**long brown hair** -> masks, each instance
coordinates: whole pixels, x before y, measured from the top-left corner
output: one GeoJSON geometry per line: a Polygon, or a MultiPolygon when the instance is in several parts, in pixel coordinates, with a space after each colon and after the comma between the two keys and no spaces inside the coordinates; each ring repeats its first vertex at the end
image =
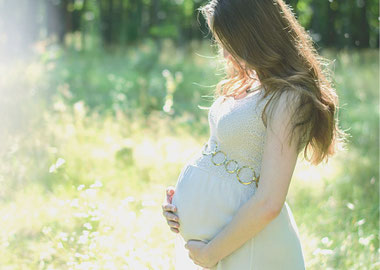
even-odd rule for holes
{"type": "Polygon", "coordinates": [[[215,96],[229,96],[243,91],[254,82],[258,80],[265,91],[264,98],[272,94],[263,111],[262,118],[264,124],[267,128],[267,118],[266,111],[268,107],[271,116],[282,94],[286,94],[287,102],[295,108],[291,117],[291,138],[297,129],[298,140],[297,149],[299,153],[304,148],[304,158],[315,165],[335,154],[336,150],[344,148],[346,135],[338,126],[338,97],[331,81],[331,71],[328,67],[328,61],[319,55],[313,45],[312,39],[296,19],[289,6],[280,0],[211,0],[206,4],[198,9],[208,21],[208,25],[218,45],[228,51],[231,56],[227,61],[227,75],[216,85],[215,96]],[[311,158],[308,157],[308,151],[312,152],[311,158]]]}

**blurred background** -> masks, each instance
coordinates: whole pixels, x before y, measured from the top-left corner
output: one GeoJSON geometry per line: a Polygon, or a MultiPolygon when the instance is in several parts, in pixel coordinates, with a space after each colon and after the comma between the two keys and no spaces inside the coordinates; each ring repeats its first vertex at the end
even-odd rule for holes
{"type": "MultiPolygon", "coordinates": [[[[213,88],[223,75],[223,67],[210,38],[204,19],[196,10],[207,1],[198,0],[0,0],[0,262],[0,269],[174,269],[174,237],[162,215],[161,208],[167,185],[175,185],[179,173],[186,160],[199,149],[208,138],[207,110],[200,109],[211,105],[213,88]]],[[[350,134],[348,149],[338,154],[326,164],[311,166],[300,158],[293,176],[287,201],[291,207],[299,228],[308,269],[380,269],[379,252],[379,13],[379,0],[288,0],[300,22],[310,33],[320,54],[331,60],[331,68],[334,72],[334,83],[340,98],[339,126],[350,134]]]]}

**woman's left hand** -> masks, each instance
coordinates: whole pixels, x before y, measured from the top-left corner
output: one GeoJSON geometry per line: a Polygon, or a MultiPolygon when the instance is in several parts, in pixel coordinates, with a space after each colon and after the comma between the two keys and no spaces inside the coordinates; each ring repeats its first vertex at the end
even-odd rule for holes
{"type": "Polygon", "coordinates": [[[199,240],[190,240],[186,243],[185,248],[189,249],[189,256],[193,261],[196,264],[203,267],[208,268],[214,267],[218,262],[218,261],[211,257],[207,249],[207,242],[206,242],[199,240]]]}

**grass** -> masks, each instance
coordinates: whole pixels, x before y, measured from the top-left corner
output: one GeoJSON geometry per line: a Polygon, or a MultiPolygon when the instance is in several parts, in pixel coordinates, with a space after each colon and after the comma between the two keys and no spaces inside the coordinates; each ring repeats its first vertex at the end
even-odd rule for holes
{"type": "MultiPolygon", "coordinates": [[[[175,184],[182,165],[208,138],[207,112],[197,109],[196,104],[207,106],[211,103],[201,96],[211,94],[212,88],[198,86],[215,84],[219,78],[217,59],[209,59],[171,47],[165,43],[163,53],[159,53],[151,42],[145,42],[141,47],[109,54],[104,52],[83,53],[72,51],[66,52],[55,46],[43,47],[34,57],[0,65],[0,72],[5,75],[0,81],[1,111],[5,116],[0,137],[2,141],[0,171],[0,214],[2,218],[0,236],[0,269],[174,269],[174,237],[161,214],[161,206],[166,186],[175,184]]],[[[364,51],[323,51],[329,59],[336,59],[334,66],[336,84],[340,98],[340,126],[351,135],[348,151],[340,153],[328,163],[313,167],[299,159],[287,199],[299,228],[308,269],[379,269],[378,212],[379,158],[378,51],[364,51]]],[[[212,54],[207,44],[194,44],[195,52],[204,55],[212,54]]]]}

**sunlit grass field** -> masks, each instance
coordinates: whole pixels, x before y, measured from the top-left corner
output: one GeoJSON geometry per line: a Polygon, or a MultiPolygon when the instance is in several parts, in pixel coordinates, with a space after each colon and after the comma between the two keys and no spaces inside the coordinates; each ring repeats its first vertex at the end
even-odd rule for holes
{"type": "MultiPolygon", "coordinates": [[[[181,168],[189,157],[200,148],[208,137],[207,111],[197,107],[211,105],[212,85],[216,83],[222,74],[220,64],[207,43],[194,45],[192,51],[184,51],[166,43],[160,51],[149,41],[136,48],[109,53],[101,52],[83,53],[40,44],[34,56],[0,64],[0,108],[2,123],[0,153],[0,212],[1,220],[0,243],[0,269],[174,269],[174,234],[169,229],[162,215],[161,207],[166,186],[175,184],[181,168]]],[[[287,199],[299,228],[308,269],[380,269],[378,228],[379,184],[379,118],[378,51],[322,51],[329,59],[334,60],[335,81],[340,99],[340,125],[350,136],[347,150],[340,153],[326,164],[311,166],[300,157],[292,181],[287,199]]]]}

